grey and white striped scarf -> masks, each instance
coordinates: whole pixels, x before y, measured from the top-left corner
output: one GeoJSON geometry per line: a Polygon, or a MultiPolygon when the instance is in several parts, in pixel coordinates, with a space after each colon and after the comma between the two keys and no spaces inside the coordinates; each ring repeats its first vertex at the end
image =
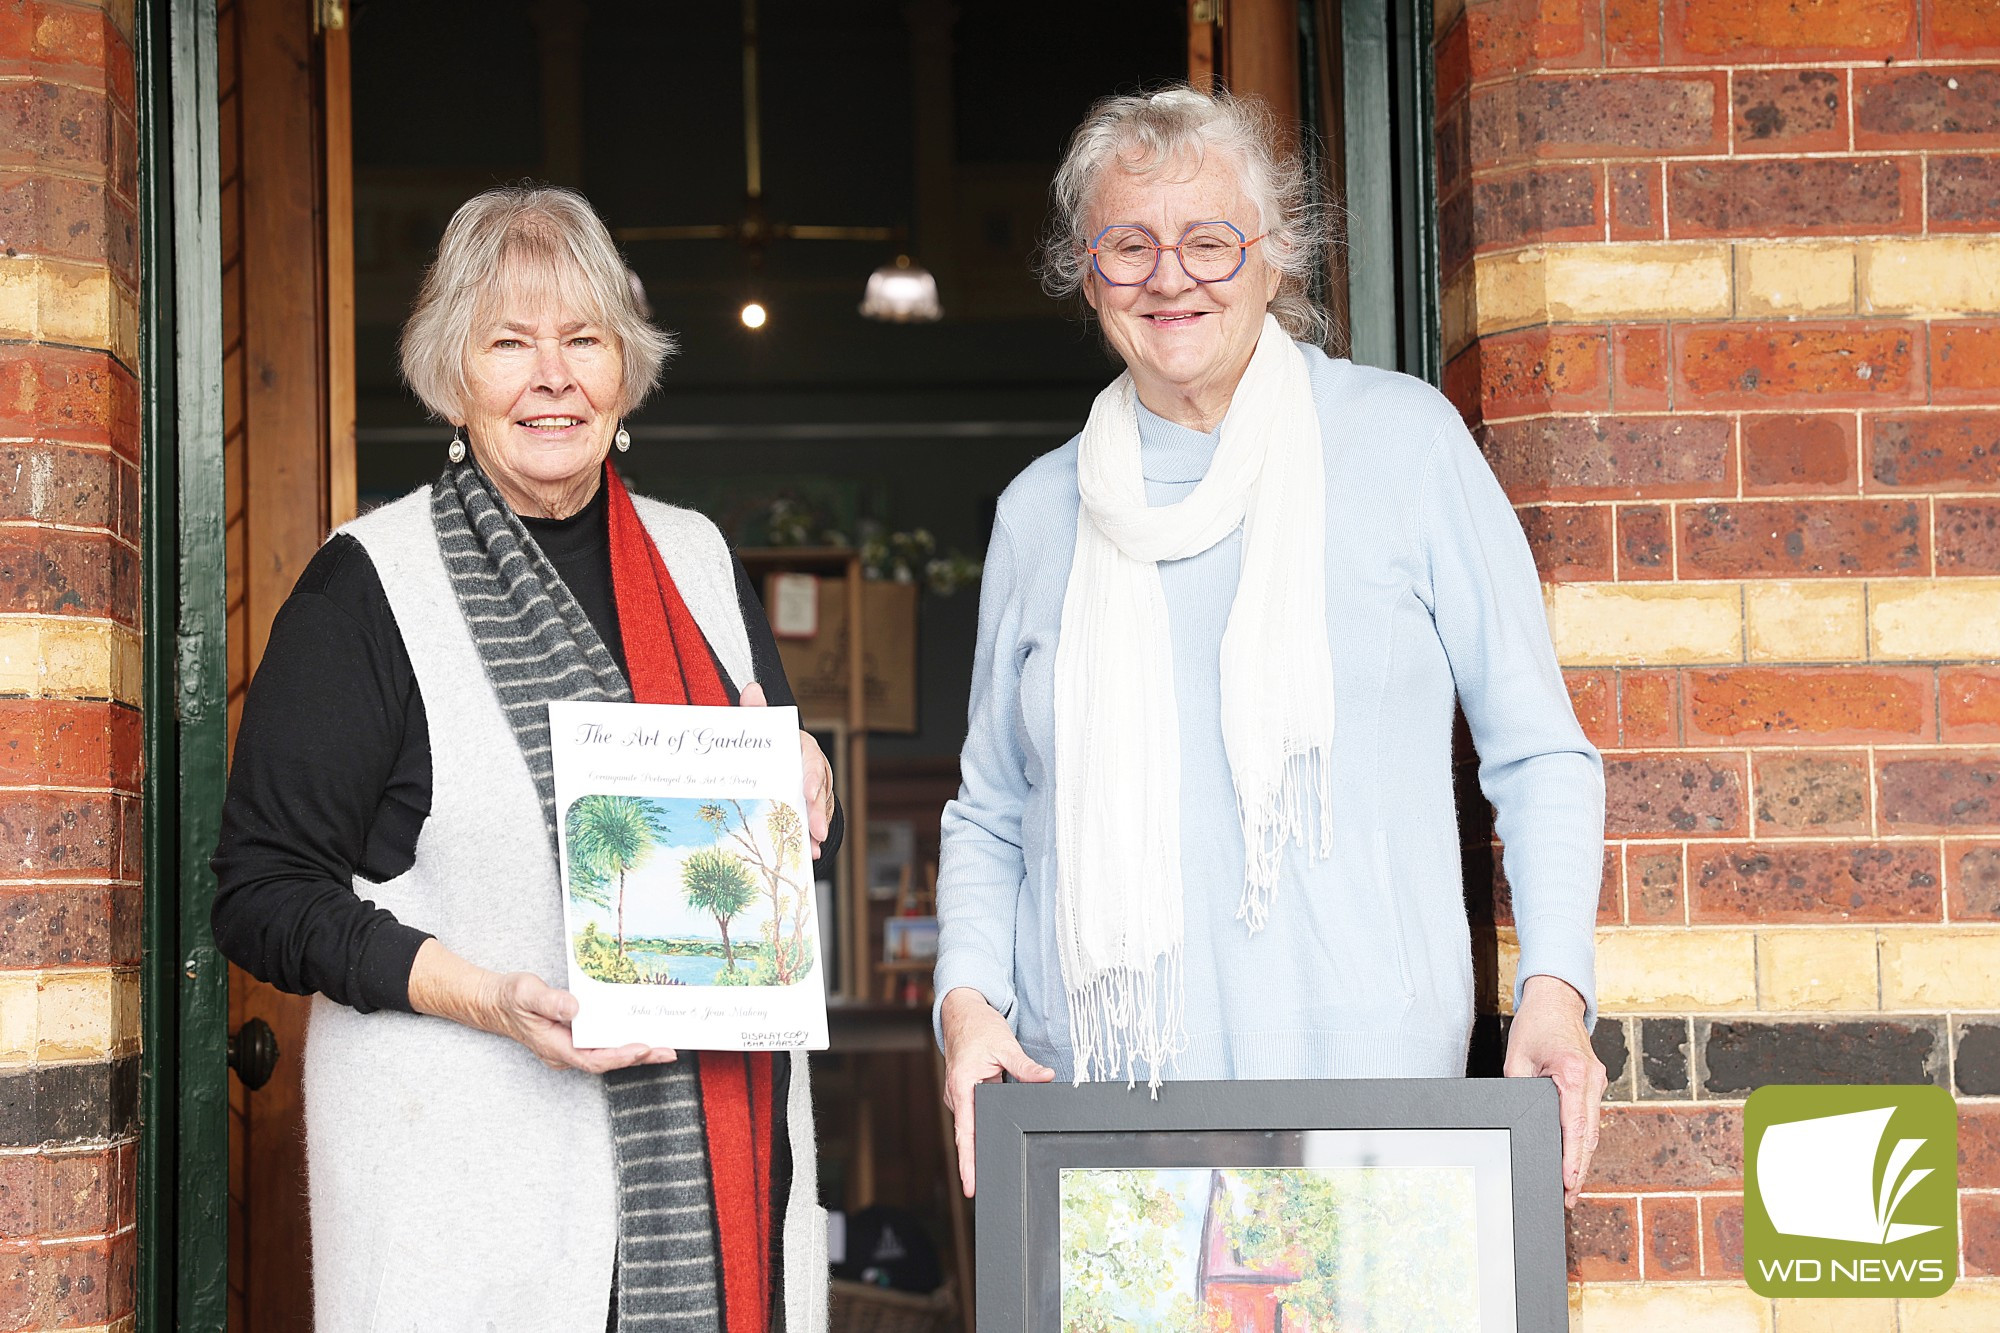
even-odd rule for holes
{"type": "MultiPolygon", "coordinates": [[[[547,703],[558,700],[630,702],[630,686],[587,617],[516,515],[470,461],[449,466],[433,488],[432,515],[446,569],[488,678],[538,789],[552,846],[556,825],[547,703]]],[[[657,1329],[686,1333],[719,1333],[722,1325],[721,1281],[699,1081],[692,1060],[632,1068],[605,1075],[617,1159],[619,1226],[616,1321],[620,1333],[657,1329]]]]}

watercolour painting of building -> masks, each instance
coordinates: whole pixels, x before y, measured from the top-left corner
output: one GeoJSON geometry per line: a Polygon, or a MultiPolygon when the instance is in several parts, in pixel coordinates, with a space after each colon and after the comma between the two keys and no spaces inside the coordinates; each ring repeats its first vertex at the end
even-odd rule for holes
{"type": "Polygon", "coordinates": [[[1060,1173],[1061,1326],[1065,1333],[1141,1330],[1163,1333],[1465,1333],[1480,1329],[1479,1259],[1473,1169],[1449,1167],[1069,1169],[1060,1173]]]}

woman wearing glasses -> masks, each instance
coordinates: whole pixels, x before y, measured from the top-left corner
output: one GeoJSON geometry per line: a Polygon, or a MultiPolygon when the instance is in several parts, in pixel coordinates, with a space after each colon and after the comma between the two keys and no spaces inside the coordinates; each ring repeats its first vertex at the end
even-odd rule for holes
{"type": "Polygon", "coordinates": [[[1468,718],[1504,851],[1521,948],[1506,1073],[1554,1076],[1563,1105],[1565,1191],[1573,1202],[1595,1143],[1604,1072],[1588,1045],[1603,824],[1602,764],[1574,719],[1547,633],[1534,564],[1512,509],[1452,406],[1422,381],[1325,356],[1329,319],[1308,293],[1326,238],[1296,159],[1274,156],[1271,120],[1251,103],[1176,88],[1100,102],[1075,134],[1056,179],[1044,278],[1054,294],[1081,294],[1125,372],[1100,394],[1079,437],[1028,467],[1000,499],[986,568],[961,792],[943,816],[937,1017],[966,1193],[973,1192],[972,1089],[984,1080],[1461,1076],[1475,999],[1451,777],[1454,700],[1468,718]]]}

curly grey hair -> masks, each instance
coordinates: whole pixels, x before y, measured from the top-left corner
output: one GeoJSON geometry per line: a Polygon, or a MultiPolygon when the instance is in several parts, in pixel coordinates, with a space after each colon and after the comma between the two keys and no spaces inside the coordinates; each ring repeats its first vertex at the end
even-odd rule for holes
{"type": "Polygon", "coordinates": [[[443,420],[463,419],[467,391],[466,364],[472,334],[493,319],[510,293],[573,314],[605,329],[622,356],[620,416],[634,410],[656,386],[662,367],[675,346],[673,336],[649,323],[629,274],[607,229],[583,196],[562,188],[523,185],[495,188],[472,197],[458,209],[447,226],[402,333],[399,350],[403,377],[427,409],[443,420]]]}
{"type": "Polygon", "coordinates": [[[1107,97],[1097,102],[1073,135],[1051,187],[1052,215],[1039,255],[1039,273],[1045,291],[1061,300],[1080,296],[1090,272],[1089,215],[1102,174],[1113,167],[1142,177],[1175,167],[1197,167],[1210,149],[1226,154],[1235,166],[1243,192],[1257,209],[1264,258],[1283,275],[1269,311],[1293,338],[1323,347],[1332,334],[1331,316],[1310,292],[1329,240],[1327,212],[1310,201],[1303,162],[1297,154],[1278,152],[1275,120],[1259,101],[1219,91],[1209,95],[1178,82],[1148,93],[1107,97]]]}

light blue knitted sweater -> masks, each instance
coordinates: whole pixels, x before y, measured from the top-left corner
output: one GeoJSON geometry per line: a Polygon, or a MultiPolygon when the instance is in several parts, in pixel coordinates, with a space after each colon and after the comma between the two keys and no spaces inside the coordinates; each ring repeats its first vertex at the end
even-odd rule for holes
{"type": "MultiPolygon", "coordinates": [[[[1473,1017],[1473,976],[1452,785],[1453,695],[1465,711],[1480,757],[1480,784],[1495,807],[1521,943],[1520,977],[1549,973],[1593,997],[1593,925],[1602,869],[1602,763],[1575,721],[1547,633],[1537,573],[1511,506],[1449,402],[1418,379],[1335,360],[1305,348],[1326,449],[1327,625],[1335,678],[1334,854],[1316,864],[1292,847],[1266,929],[1253,935],[1235,916],[1243,879],[1243,846],[1219,718],[1219,646],[1239,575],[1241,531],[1198,556],[1160,566],[1171,626],[1182,757],[1181,800],[1188,1047],[1165,1075],[1181,1079],[1460,1076],[1473,1017]]],[[[1079,510],[1076,440],[1028,466],[1001,497],[984,575],[961,791],[944,812],[936,995],[970,986],[1007,1016],[1028,1054],[1070,1077],[1069,1027],[1055,934],[1053,665],[1079,510]]],[[[1183,499],[1204,474],[1217,442],[1141,409],[1139,427],[1150,504],[1183,499]]]]}

